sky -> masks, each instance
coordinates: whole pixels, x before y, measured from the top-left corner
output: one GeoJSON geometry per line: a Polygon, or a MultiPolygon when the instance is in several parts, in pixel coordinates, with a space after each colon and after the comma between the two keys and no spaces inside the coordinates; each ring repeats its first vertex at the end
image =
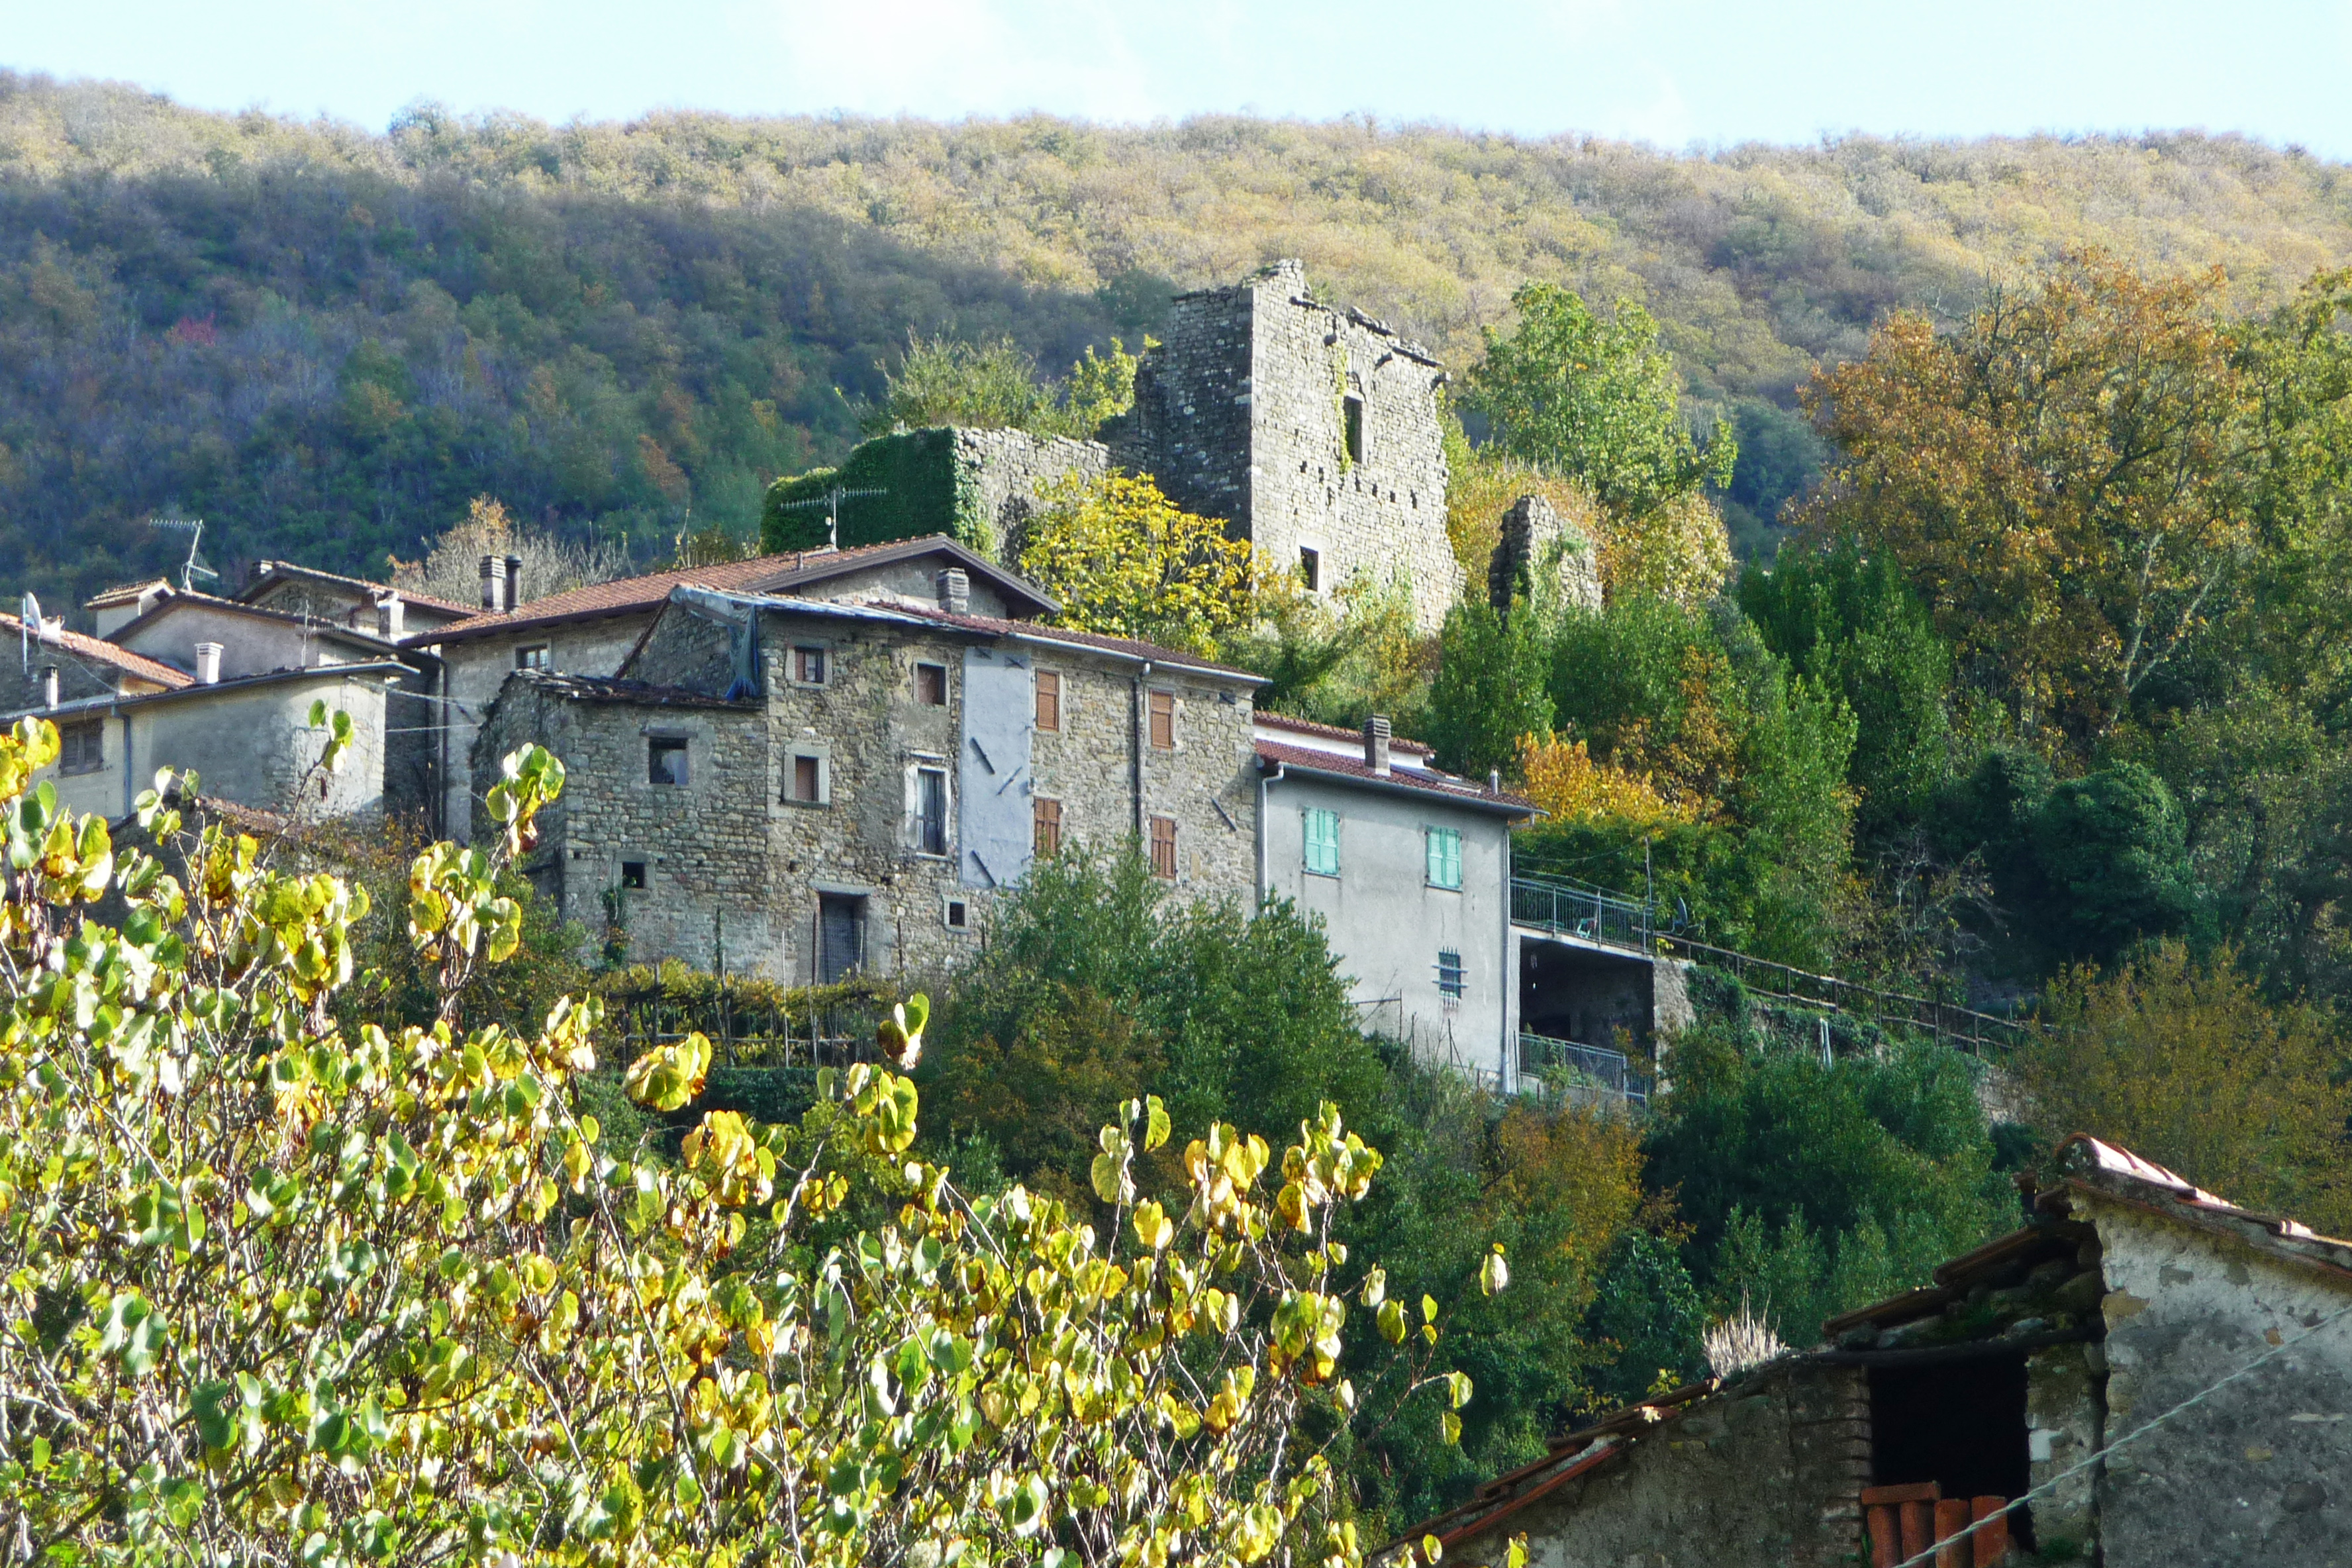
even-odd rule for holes
{"type": "Polygon", "coordinates": [[[427,99],[466,113],[507,110],[550,121],[626,119],[655,109],[688,108],[747,114],[1009,115],[1034,110],[1128,123],[1228,111],[1320,120],[1352,114],[1533,135],[1576,132],[1682,146],[1803,142],[1846,132],[1935,136],[2205,129],[2352,160],[2352,0],[1986,0],[1966,5],[1848,0],[1641,3],[1604,0],[1192,0],[1186,4],[1085,4],[1078,0],[0,0],[0,67],[131,81],[199,108],[332,116],[380,131],[404,106],[427,99]]]}

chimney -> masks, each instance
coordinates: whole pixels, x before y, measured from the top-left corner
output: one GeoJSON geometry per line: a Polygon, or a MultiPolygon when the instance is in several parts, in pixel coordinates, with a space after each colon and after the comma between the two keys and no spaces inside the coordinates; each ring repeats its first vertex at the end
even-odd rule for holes
{"type": "Polygon", "coordinates": [[[1367,720],[1363,729],[1364,758],[1367,766],[1376,774],[1388,775],[1391,773],[1391,725],[1389,718],[1374,715],[1367,720]]]}
{"type": "Polygon", "coordinates": [[[44,706],[53,711],[60,706],[60,675],[58,667],[52,665],[43,667],[41,673],[44,706]]]}
{"type": "Polygon", "coordinates": [[[1500,776],[1498,769],[1490,769],[1488,786],[1489,794],[1500,795],[1500,776]]]}
{"type": "Polygon", "coordinates": [[[510,612],[518,608],[520,602],[520,586],[523,562],[520,557],[510,555],[505,557],[504,608],[510,612]]]}
{"type": "Polygon", "coordinates": [[[376,627],[378,636],[386,641],[396,641],[404,635],[404,602],[396,594],[384,595],[376,602],[376,627]]]}
{"type": "Polygon", "coordinates": [[[486,555],[480,558],[481,606],[484,613],[499,613],[503,607],[503,563],[499,556],[486,555]]]}
{"type": "Polygon", "coordinates": [[[195,672],[197,683],[205,685],[217,684],[220,678],[220,662],[224,645],[217,642],[199,642],[194,645],[195,672]]]}
{"type": "Polygon", "coordinates": [[[949,568],[939,573],[937,578],[938,599],[941,608],[954,614],[968,613],[970,604],[970,584],[967,572],[960,568],[949,568]]]}

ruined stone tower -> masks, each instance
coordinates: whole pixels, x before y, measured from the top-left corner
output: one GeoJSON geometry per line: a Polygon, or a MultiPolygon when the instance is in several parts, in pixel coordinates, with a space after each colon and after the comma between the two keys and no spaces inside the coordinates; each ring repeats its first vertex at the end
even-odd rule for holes
{"type": "Polygon", "coordinates": [[[1435,359],[1379,321],[1311,300],[1302,263],[1286,259],[1234,286],[1178,296],[1165,342],[1145,358],[1137,374],[1135,409],[1103,432],[1121,467],[1152,474],[1169,498],[1188,510],[1225,520],[1278,565],[1295,565],[1317,592],[1330,593],[1361,572],[1381,581],[1400,573],[1411,584],[1416,623],[1433,631],[1463,588],[1445,531],[1446,468],[1435,402],[1445,374],[1435,359]]]}

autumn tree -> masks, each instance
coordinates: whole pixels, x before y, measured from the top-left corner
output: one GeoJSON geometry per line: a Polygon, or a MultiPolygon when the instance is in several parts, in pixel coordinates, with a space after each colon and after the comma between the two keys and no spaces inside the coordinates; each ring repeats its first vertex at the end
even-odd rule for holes
{"type": "Polygon", "coordinates": [[[2209,627],[2216,597],[2252,539],[2247,498],[2235,466],[2250,397],[2220,313],[2221,273],[2150,279],[2099,251],[2082,251],[2031,288],[2000,289],[1955,331],[1938,333],[1925,315],[1900,312],[1877,329],[1867,358],[1818,374],[1805,398],[1818,428],[1837,447],[1826,484],[1804,516],[1812,531],[1897,561],[1975,679],[2007,700],[2019,724],[2055,746],[2084,749],[2116,726],[2147,682],[2193,647],[2209,627]]]}
{"type": "MultiPolygon", "coordinates": [[[[597,1003],[562,1000],[531,1029],[467,1025],[467,977],[515,950],[521,911],[498,883],[563,785],[560,763],[534,747],[510,756],[486,797],[489,847],[429,847],[410,870],[407,934],[443,1003],[430,1027],[332,1022],[367,900],[330,873],[282,865],[256,839],[218,824],[187,837],[162,792],[140,797],[140,824],[185,868],[185,880],[26,784],[58,754],[55,728],[35,719],[0,741],[8,898],[0,906],[0,1505],[13,1557],[75,1563],[363,1562],[624,1564],[787,1562],[826,1568],[908,1560],[998,1565],[1360,1561],[1319,1435],[1347,1423],[1366,1366],[1391,1397],[1443,1396],[1442,1436],[1458,1438],[1471,1380],[1429,1365],[1444,1310],[1389,1296],[1381,1269],[1350,1264],[1333,1225],[1368,1193],[1382,1159],[1325,1107],[1284,1151],[1221,1123],[1184,1145],[1167,1190],[1148,1190],[1138,1157],[1173,1143],[1160,1101],[1130,1098],[1094,1139],[1091,1215],[1021,1187],[970,1196],[915,1152],[925,1006],[915,997],[880,1029],[877,1061],[827,1073],[797,1127],[708,1112],[670,1158],[605,1143],[575,1094],[596,1063],[597,1003]],[[1387,1351],[1359,1362],[1350,1325],[1369,1322],[1387,1351]]],[[[712,1051],[696,1034],[629,1062],[620,1085],[641,1106],[675,1113],[701,1091],[712,1051]]],[[[1480,1265],[1488,1292],[1508,1278],[1498,1249],[1480,1265]]]]}
{"type": "Polygon", "coordinates": [[[1008,337],[975,342],[945,336],[924,338],[912,334],[897,367],[884,365],[885,395],[861,419],[862,428],[871,436],[898,429],[941,426],[1024,429],[1037,434],[1092,437],[1105,421],[1131,408],[1139,359],[1115,336],[1106,355],[1088,345],[1062,384],[1047,380],[1032,355],[1008,337]]]}
{"type": "Polygon", "coordinates": [[[1072,475],[1045,489],[1042,509],[1026,526],[1021,547],[1021,570],[1062,601],[1062,624],[1082,630],[1153,640],[1196,652],[1212,652],[1218,638],[1251,620],[1255,571],[1249,543],[1228,537],[1222,522],[1184,511],[1167,499],[1150,477],[1112,473],[1096,480],[1072,475]]]}
{"type": "Polygon", "coordinates": [[[633,568],[626,548],[605,540],[579,538],[519,522],[497,497],[483,494],[471,500],[466,515],[434,541],[417,562],[393,561],[393,584],[401,589],[468,605],[479,602],[479,560],[485,555],[519,558],[522,563],[517,602],[536,599],[626,575],[633,568]]]}
{"type": "Polygon", "coordinates": [[[2352,1183],[2346,1179],[2342,1144],[2352,1105],[2332,1017],[2314,1006],[2266,1002],[2227,947],[2201,963],[2179,942],[2166,942],[2106,974],[2086,966],[2067,970],[2047,988],[2042,1010],[2042,1029],[2013,1062],[2032,1106],[2033,1121],[2049,1142],[2082,1131],[2124,1145],[2236,1202],[2286,1213],[2340,1235],[2352,1221],[2352,1183]]]}

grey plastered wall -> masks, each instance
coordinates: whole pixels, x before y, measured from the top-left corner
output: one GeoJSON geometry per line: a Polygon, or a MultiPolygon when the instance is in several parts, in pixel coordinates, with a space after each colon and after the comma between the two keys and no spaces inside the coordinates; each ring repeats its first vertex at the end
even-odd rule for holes
{"type": "Polygon", "coordinates": [[[1302,912],[1320,918],[1367,1027],[1401,1028],[1419,1056],[1491,1072],[1503,1069],[1517,1005],[1507,932],[1508,848],[1506,821],[1494,814],[1464,810],[1435,796],[1393,795],[1344,782],[1292,772],[1265,787],[1265,897],[1292,900],[1302,912]],[[1310,874],[1305,867],[1305,811],[1333,810],[1339,817],[1339,875],[1310,874]],[[1462,834],[1462,889],[1433,888],[1427,880],[1425,828],[1452,827],[1462,834]],[[1441,994],[1436,965],[1441,948],[1461,952],[1465,973],[1465,995],[1457,1000],[1441,994]]]}
{"type": "Polygon", "coordinates": [[[1802,1367],[1766,1373],[1712,1398],[1634,1441],[1629,1451],[1444,1549],[1445,1562],[1501,1564],[1513,1534],[1527,1533],[1531,1568],[1839,1568],[1863,1560],[1859,1500],[1870,1463],[1868,1404],[1860,1373],[1851,1368],[1802,1367]]]}
{"type": "MultiPolygon", "coordinates": [[[[2352,1319],[2339,1319],[2105,1460],[2098,1489],[2099,1536],[2105,1568],[2177,1568],[2187,1563],[2291,1563],[2311,1568],[2352,1564],[2352,1319]]],[[[2105,1284],[2106,1436],[2111,1442],[2352,1304],[2352,1277],[2321,1264],[2293,1261],[2226,1233],[2230,1222],[2216,1218],[2211,1231],[2092,1194],[2079,1201],[2097,1226],[2105,1284]]]]}
{"type": "Polygon", "coordinates": [[[961,804],[958,875],[965,887],[986,889],[1014,886],[1026,875],[1034,846],[1033,784],[1030,758],[1035,700],[1030,657],[1018,644],[970,647],[963,650],[963,741],[958,754],[961,804]]]}
{"type": "Polygon", "coordinates": [[[194,669],[194,646],[201,641],[222,645],[220,673],[222,679],[383,657],[383,646],[362,643],[341,634],[339,627],[322,624],[307,626],[236,605],[184,598],[171,602],[151,620],[116,639],[121,647],[189,672],[194,669]]]}

